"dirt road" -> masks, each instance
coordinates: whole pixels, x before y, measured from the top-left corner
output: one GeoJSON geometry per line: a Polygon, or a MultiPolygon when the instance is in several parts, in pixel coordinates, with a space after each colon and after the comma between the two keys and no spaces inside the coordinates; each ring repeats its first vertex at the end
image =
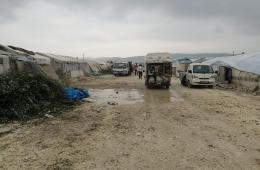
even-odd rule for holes
{"type": "Polygon", "coordinates": [[[105,76],[87,78],[75,83],[78,87],[84,87],[90,89],[94,103],[85,103],[73,111],[65,113],[59,117],[42,120],[34,120],[24,125],[14,124],[0,127],[2,128],[15,127],[0,136],[0,169],[127,169],[131,170],[136,169],[234,169],[260,169],[260,97],[235,92],[201,88],[191,89],[181,86],[177,79],[172,80],[173,85],[169,90],[159,89],[145,89],[143,80],[139,80],[135,77],[120,77],[105,76]]]}

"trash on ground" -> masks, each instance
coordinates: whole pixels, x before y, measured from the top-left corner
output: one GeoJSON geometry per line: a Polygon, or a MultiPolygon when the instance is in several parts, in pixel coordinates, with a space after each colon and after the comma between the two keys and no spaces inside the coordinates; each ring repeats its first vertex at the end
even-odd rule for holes
{"type": "Polygon", "coordinates": [[[81,100],[85,101],[83,102],[94,103],[95,101],[96,100],[89,98],[85,98],[81,100]]]}

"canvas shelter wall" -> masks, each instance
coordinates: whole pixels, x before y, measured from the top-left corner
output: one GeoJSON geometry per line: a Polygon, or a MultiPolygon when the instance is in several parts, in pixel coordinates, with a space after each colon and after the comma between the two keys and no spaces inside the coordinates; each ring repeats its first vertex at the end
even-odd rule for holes
{"type": "Polygon", "coordinates": [[[59,80],[59,78],[54,69],[51,65],[41,65],[39,66],[42,71],[48,78],[56,80],[59,80]]]}
{"type": "Polygon", "coordinates": [[[70,73],[73,71],[79,71],[80,69],[80,64],[78,63],[73,63],[62,61],[58,61],[54,59],[51,59],[51,66],[54,71],[58,77],[62,80],[66,79],[71,77],[72,74],[74,75],[76,74],[70,73]]]}
{"type": "Polygon", "coordinates": [[[176,75],[178,78],[179,76],[179,72],[186,72],[188,68],[189,64],[190,63],[180,63],[176,65],[176,70],[177,68],[176,75]]]}
{"type": "Polygon", "coordinates": [[[75,71],[70,71],[70,77],[73,78],[83,77],[84,76],[84,72],[81,70],[73,70],[75,71]]]}
{"type": "Polygon", "coordinates": [[[99,64],[99,65],[101,69],[101,73],[106,74],[112,73],[112,68],[108,66],[110,65],[105,64],[99,64]]]}
{"type": "Polygon", "coordinates": [[[51,54],[36,53],[39,54],[42,56],[47,57],[51,59],[51,65],[60,79],[64,79],[71,78],[71,75],[75,76],[80,74],[76,74],[77,71],[83,71],[82,68],[82,62],[79,62],[78,60],[71,57],[60,56],[51,54]],[[73,72],[75,73],[70,73],[73,72]]]}
{"type": "Polygon", "coordinates": [[[177,67],[177,71],[187,71],[189,64],[178,64],[177,67]]]}
{"type": "Polygon", "coordinates": [[[3,74],[9,71],[10,68],[9,57],[5,56],[1,56],[0,54],[0,74],[3,74]]]}
{"type": "Polygon", "coordinates": [[[226,75],[225,71],[226,71],[225,67],[220,66],[218,70],[218,74],[217,81],[221,82],[225,82],[225,73],[226,75]]]}
{"type": "Polygon", "coordinates": [[[239,69],[232,68],[232,84],[243,89],[250,91],[255,91],[259,89],[260,75],[259,75],[252,73],[247,72],[238,70],[239,69]]]}
{"type": "Polygon", "coordinates": [[[90,68],[93,73],[98,73],[102,70],[101,69],[99,66],[98,68],[98,64],[95,64],[91,63],[90,65],[89,63],[90,68]]]}
{"type": "Polygon", "coordinates": [[[85,62],[80,64],[81,69],[83,72],[85,76],[89,76],[93,73],[92,72],[88,63],[85,62]]]}
{"type": "Polygon", "coordinates": [[[177,69],[175,65],[173,68],[172,66],[172,74],[175,76],[177,76],[176,72],[177,74],[177,69]]]}

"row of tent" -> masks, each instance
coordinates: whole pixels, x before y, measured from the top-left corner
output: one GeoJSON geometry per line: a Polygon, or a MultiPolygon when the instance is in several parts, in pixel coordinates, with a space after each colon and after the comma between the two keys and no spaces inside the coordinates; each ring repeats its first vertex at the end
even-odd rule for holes
{"type": "Polygon", "coordinates": [[[111,71],[110,70],[110,66],[105,63],[99,63],[92,61],[86,61],[73,57],[43,53],[30,51],[22,48],[11,46],[5,46],[0,44],[0,75],[10,71],[29,71],[35,73],[39,73],[44,74],[50,78],[55,79],[60,79],[60,80],[77,77],[86,76],[97,75],[111,71]]]}
{"type": "Polygon", "coordinates": [[[216,67],[216,68],[219,66],[227,66],[235,68],[239,70],[256,74],[260,75],[260,53],[254,53],[250,54],[247,54],[239,55],[224,57],[219,57],[209,60],[205,61],[204,63],[210,64],[216,67]]]}
{"type": "Polygon", "coordinates": [[[218,80],[219,82],[228,83],[240,88],[244,89],[246,91],[255,92],[260,91],[260,53],[253,53],[251,54],[245,54],[232,56],[224,57],[220,57],[212,59],[203,62],[201,63],[206,63],[212,65],[213,69],[218,71],[218,80]]]}

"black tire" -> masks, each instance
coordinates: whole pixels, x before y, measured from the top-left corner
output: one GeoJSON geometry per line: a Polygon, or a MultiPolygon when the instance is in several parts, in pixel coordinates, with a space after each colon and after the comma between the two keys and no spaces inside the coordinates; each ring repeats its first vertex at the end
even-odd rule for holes
{"type": "Polygon", "coordinates": [[[213,89],[215,87],[213,85],[209,85],[208,88],[213,89]]]}

